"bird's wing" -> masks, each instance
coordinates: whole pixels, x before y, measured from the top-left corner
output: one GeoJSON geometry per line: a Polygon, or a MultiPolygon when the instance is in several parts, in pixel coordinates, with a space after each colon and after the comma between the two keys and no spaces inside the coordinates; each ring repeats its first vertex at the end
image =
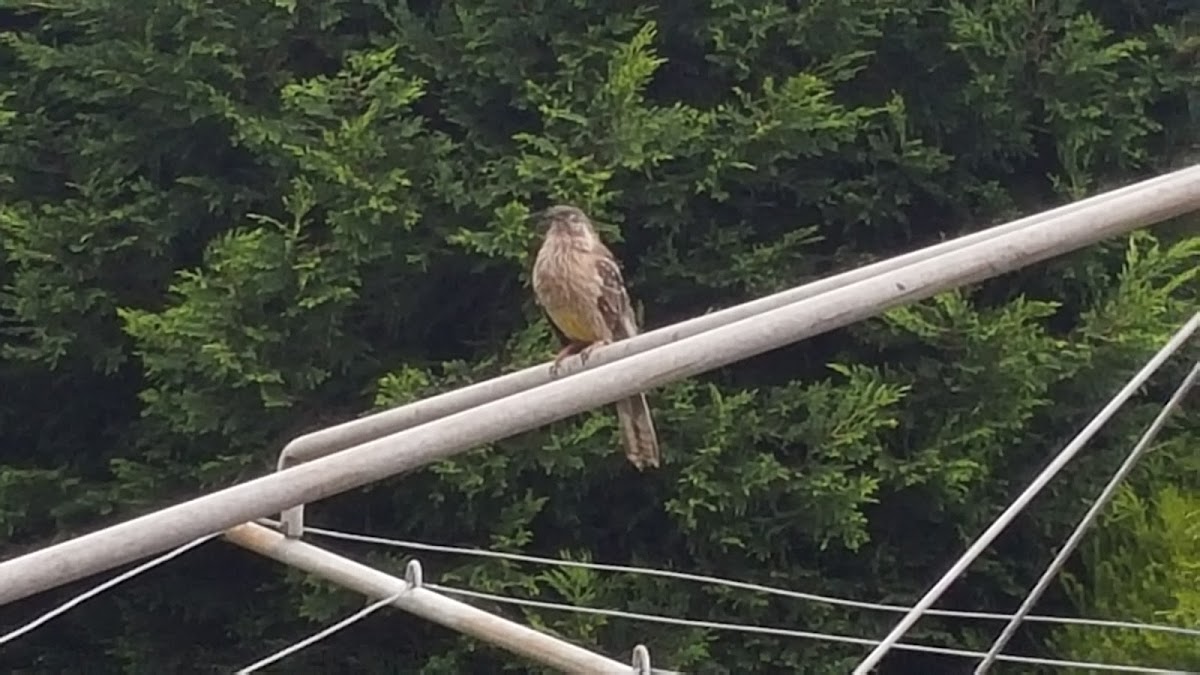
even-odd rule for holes
{"type": "Polygon", "coordinates": [[[615,340],[624,339],[636,335],[638,331],[631,304],[619,265],[610,251],[602,244],[598,244],[594,260],[601,285],[601,292],[597,300],[598,307],[615,340]]]}
{"type": "Polygon", "coordinates": [[[571,338],[559,327],[551,314],[542,307],[541,312],[546,319],[551,328],[553,334],[555,335],[559,342],[560,346],[565,347],[573,342],[571,338]]]}

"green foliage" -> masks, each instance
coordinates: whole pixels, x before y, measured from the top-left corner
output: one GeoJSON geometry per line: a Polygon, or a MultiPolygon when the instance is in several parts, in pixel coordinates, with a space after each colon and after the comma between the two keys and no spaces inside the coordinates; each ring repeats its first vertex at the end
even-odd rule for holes
{"type": "MultiPolygon", "coordinates": [[[[1192,627],[1200,621],[1200,500],[1195,493],[1187,494],[1170,485],[1155,492],[1152,499],[1141,498],[1131,489],[1121,490],[1109,509],[1108,521],[1081,549],[1085,572],[1082,577],[1068,576],[1064,580],[1074,603],[1088,615],[1119,617],[1123,619],[1192,627]]],[[[1063,627],[1055,633],[1053,644],[1070,658],[1194,670],[1200,667],[1200,659],[1193,637],[1154,632],[1107,631],[1085,631],[1078,627],[1063,627]]]]}
{"type": "MultiPolygon", "coordinates": [[[[297,434],[548,360],[556,342],[528,293],[529,258],[539,238],[531,214],[566,200],[589,210],[618,255],[646,326],[657,327],[1160,171],[1185,160],[1197,141],[1196,13],[1192,5],[1102,0],[915,2],[636,4],[493,0],[469,4],[342,0],[300,3],[89,0],[78,4],[0,5],[0,516],[6,555],[272,470],[279,447],[297,434]]],[[[649,393],[666,460],[661,470],[638,474],[623,460],[613,411],[595,410],[308,507],[315,524],[425,541],[693,571],[866,600],[906,601],[919,593],[1197,306],[1200,241],[1190,225],[1144,232],[907,307],[819,338],[649,393]]],[[[1,658],[11,671],[67,671],[87,662],[118,673],[235,670],[362,606],[360,597],[213,543],[29,635],[1,658]]],[[[1195,620],[1194,563],[1182,515],[1200,488],[1194,413],[1188,412],[1133,479],[1121,504],[1149,504],[1137,518],[1113,518],[1077,564],[1071,592],[1045,601],[1080,612],[1195,620]],[[1127,570],[1152,562],[1154,586],[1128,579],[1127,570]]],[[[866,636],[887,630],[891,617],[660,579],[421,553],[429,580],[495,594],[697,619],[866,636]]],[[[847,672],[862,654],[858,647],[471,601],[626,661],[634,643],[649,644],[656,665],[692,672],[847,672]]],[[[1155,409],[1156,398],[1184,367],[1174,361],[954,590],[954,605],[1001,610],[1015,605],[1155,409]]],[[[542,672],[520,659],[411,617],[385,613],[288,659],[288,669],[366,672],[542,672]]],[[[1169,663],[1180,645],[1035,626],[1028,647],[1045,654],[1169,663]]],[[[924,619],[910,639],[952,646],[988,644],[991,627],[924,619]]],[[[933,672],[960,668],[961,660],[894,654],[888,664],[933,672]]],[[[397,554],[349,546],[347,554],[400,574],[405,560],[397,554]]],[[[36,599],[3,611],[5,627],[35,613],[36,599]]]]}

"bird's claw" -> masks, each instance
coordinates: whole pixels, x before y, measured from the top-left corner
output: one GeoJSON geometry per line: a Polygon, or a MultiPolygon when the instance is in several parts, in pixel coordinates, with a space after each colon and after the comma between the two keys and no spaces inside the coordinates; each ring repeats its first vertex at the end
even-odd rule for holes
{"type": "Polygon", "coordinates": [[[583,348],[579,353],[581,359],[581,363],[586,364],[587,361],[592,352],[598,347],[606,345],[611,341],[603,340],[594,342],[583,348]]]}
{"type": "Polygon", "coordinates": [[[562,367],[562,362],[569,356],[575,353],[579,350],[579,345],[572,343],[563,348],[559,351],[550,367],[550,376],[557,377],[561,371],[562,367]]]}
{"type": "Polygon", "coordinates": [[[563,361],[568,357],[576,353],[580,356],[581,364],[585,364],[593,351],[598,347],[609,344],[612,341],[597,341],[585,345],[577,343],[570,344],[560,350],[550,367],[550,375],[555,378],[561,373],[563,361]]]}

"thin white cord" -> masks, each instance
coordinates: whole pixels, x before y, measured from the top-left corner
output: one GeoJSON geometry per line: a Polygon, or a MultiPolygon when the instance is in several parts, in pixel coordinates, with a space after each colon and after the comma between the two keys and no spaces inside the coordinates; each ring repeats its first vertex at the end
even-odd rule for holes
{"type": "Polygon", "coordinates": [[[0,637],[0,645],[5,644],[31,631],[80,604],[129,579],[170,560],[220,535],[216,533],[202,537],[192,541],[134,568],[112,578],[77,596],[28,623],[0,637]]]}
{"type": "MultiPolygon", "coordinates": [[[[614,610],[592,608],[516,598],[426,583],[423,587],[448,594],[496,602],[571,612],[606,616],[665,624],[741,632],[801,638],[860,645],[871,645],[880,644],[878,640],[824,633],[687,619],[614,610]]],[[[1037,658],[1012,655],[999,655],[1000,660],[1027,664],[1133,673],[1146,673],[1156,675],[1178,675],[1181,671],[1143,667],[1037,658]]],[[[973,658],[984,656],[981,652],[916,644],[896,643],[895,648],[905,650],[973,658]]]]}
{"type": "Polygon", "coordinates": [[[1050,563],[1022,603],[1017,611],[991,646],[984,658],[975,669],[975,675],[983,675],[990,667],[1000,652],[1015,633],[1021,621],[1033,607],[1083,539],[1085,534],[1114,495],[1121,484],[1132,471],[1136,463],[1148,449],[1168,420],[1200,376],[1200,362],[1198,362],[1166,403],[1081,520],[1062,548],[1050,563]]]}
{"type": "Polygon", "coordinates": [[[237,671],[237,675],[245,675],[284,658],[309,646],[348,626],[361,620],[381,608],[392,604],[411,589],[406,589],[370,604],[357,612],[326,628],[290,646],[237,671]]]}
{"type": "Polygon", "coordinates": [[[1085,427],[977,539],[937,582],[931,587],[853,671],[853,675],[866,675],[875,667],[888,651],[920,618],[965,571],[970,565],[1028,505],[1054,476],[1075,456],[1121,407],[1191,336],[1200,326],[1200,312],[1198,312],[1177,332],[1085,427]]]}
{"type": "MultiPolygon", "coordinates": [[[[834,605],[863,609],[902,613],[909,611],[910,607],[853,600],[796,591],[717,577],[658,569],[557,559],[477,549],[421,543],[310,527],[305,527],[304,532],[335,539],[382,545],[405,549],[457,554],[508,560],[519,562],[654,576],[728,587],[834,605]]],[[[1025,620],[1030,621],[1124,629],[1155,631],[1200,637],[1200,629],[1132,622],[1039,615],[1029,615],[1025,620]]],[[[1011,614],[932,609],[927,614],[958,618],[1010,621],[1011,614]]],[[[278,521],[262,518],[259,523],[272,527],[278,527],[278,521]]]]}

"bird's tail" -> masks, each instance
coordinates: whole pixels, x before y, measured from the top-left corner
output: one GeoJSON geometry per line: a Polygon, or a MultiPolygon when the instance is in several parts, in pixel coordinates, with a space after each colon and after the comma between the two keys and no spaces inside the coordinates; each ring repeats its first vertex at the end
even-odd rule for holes
{"type": "Polygon", "coordinates": [[[660,462],[659,446],[650,410],[644,394],[638,394],[616,402],[618,420],[627,457],[631,463],[641,471],[649,467],[658,467],[660,462]]]}

